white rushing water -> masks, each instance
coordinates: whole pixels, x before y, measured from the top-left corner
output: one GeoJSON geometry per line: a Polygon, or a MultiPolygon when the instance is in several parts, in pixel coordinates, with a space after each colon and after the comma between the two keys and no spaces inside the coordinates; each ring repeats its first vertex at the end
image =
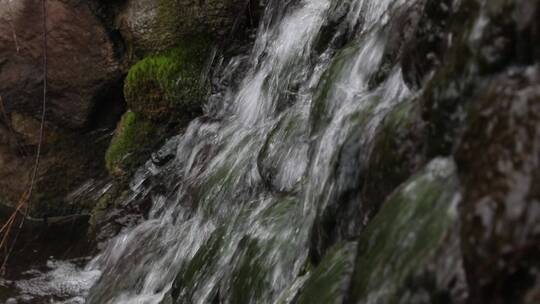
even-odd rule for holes
{"type": "Polygon", "coordinates": [[[397,0],[314,0],[280,1],[268,2],[251,54],[247,59],[235,58],[224,70],[233,70],[242,59],[248,66],[238,87],[227,87],[217,100],[217,110],[206,118],[193,121],[184,134],[171,140],[167,147],[174,146],[176,158],[161,168],[149,163],[139,171],[132,183],[134,193],[150,192],[153,204],[148,220],[122,233],[110,241],[104,250],[77,275],[86,274],[84,282],[95,280],[91,290],[82,290],[74,297],[87,294],[86,303],[144,304],[167,303],[175,280],[181,285],[175,288],[183,303],[210,303],[218,297],[225,303],[273,303],[280,299],[285,301],[303,282],[310,235],[316,214],[334,202],[348,187],[335,169],[344,156],[342,147],[356,134],[357,150],[351,152],[352,157],[366,157],[377,128],[388,112],[412,95],[404,83],[399,65],[388,68],[389,72],[378,82],[372,80],[381,67],[388,38],[388,23],[398,9],[415,1],[397,0]],[[235,290],[247,273],[251,278],[243,291],[235,290]],[[165,185],[165,193],[152,190],[154,184],[165,185]]]}

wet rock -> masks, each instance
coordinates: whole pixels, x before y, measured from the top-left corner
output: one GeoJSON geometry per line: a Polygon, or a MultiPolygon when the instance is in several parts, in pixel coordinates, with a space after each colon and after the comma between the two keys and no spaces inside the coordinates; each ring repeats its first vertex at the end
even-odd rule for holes
{"type": "Polygon", "coordinates": [[[464,187],[465,197],[461,214],[463,218],[462,240],[469,282],[471,289],[471,303],[485,302],[496,303],[517,303],[526,302],[526,295],[535,284],[538,255],[537,227],[529,223],[538,222],[537,196],[528,183],[537,183],[536,165],[538,154],[536,150],[538,116],[536,104],[538,99],[538,77],[535,65],[538,60],[538,49],[534,41],[538,41],[538,21],[539,7],[537,3],[529,1],[465,1],[458,6],[453,16],[452,27],[452,42],[442,65],[428,85],[424,97],[424,117],[428,123],[427,147],[430,155],[455,153],[464,187]]]}
{"type": "Polygon", "coordinates": [[[276,299],[281,291],[292,281],[299,271],[298,267],[305,263],[303,243],[307,232],[300,221],[293,221],[301,212],[297,198],[291,197],[281,198],[270,198],[256,203],[258,211],[254,213],[251,204],[244,205],[240,214],[234,216],[234,220],[214,229],[192,258],[188,259],[178,272],[171,293],[174,303],[190,303],[204,298],[206,302],[233,303],[260,303],[276,299]]]}
{"type": "Polygon", "coordinates": [[[198,292],[208,292],[216,295],[218,291],[218,286],[213,286],[212,290],[201,290],[201,287],[197,286],[199,282],[203,282],[211,277],[213,272],[218,266],[220,249],[224,247],[224,242],[230,240],[225,236],[226,231],[224,226],[216,229],[208,239],[199,249],[193,257],[178,274],[174,281],[171,293],[171,297],[175,299],[175,303],[191,302],[196,300],[198,292]]]}
{"type": "Polygon", "coordinates": [[[476,1],[464,1],[452,6],[448,23],[449,30],[447,36],[451,38],[445,51],[439,51],[442,63],[426,85],[422,98],[424,119],[428,122],[426,131],[427,151],[429,156],[450,155],[459,137],[470,106],[484,90],[485,83],[494,75],[515,65],[528,65],[537,61],[538,47],[530,45],[532,41],[538,40],[538,23],[533,16],[538,16],[539,6],[529,1],[496,1],[484,2],[476,1]]]}
{"type": "MultiPolygon", "coordinates": [[[[48,40],[47,44],[48,76],[48,105],[47,120],[57,125],[69,128],[79,128],[88,124],[92,112],[96,105],[96,96],[103,88],[118,80],[121,76],[111,41],[102,25],[90,11],[86,4],[81,2],[52,0],[47,2],[47,20],[48,40]]],[[[36,0],[25,0],[6,3],[0,8],[0,55],[2,59],[0,67],[0,88],[5,110],[8,115],[14,110],[36,118],[40,116],[41,107],[43,74],[42,61],[43,51],[41,2],[36,0]]]]}
{"type": "MultiPolygon", "coordinates": [[[[35,131],[40,130],[41,122],[33,117],[14,111],[11,114],[11,127],[14,132],[18,134],[24,139],[24,143],[33,146],[38,146],[40,139],[39,132],[35,131]]],[[[45,126],[43,137],[42,139],[44,143],[51,143],[58,139],[58,134],[55,134],[54,129],[49,126],[45,126]]]]}
{"type": "Polygon", "coordinates": [[[540,256],[540,193],[537,186],[540,182],[540,102],[540,89],[539,74],[536,67],[529,68],[516,68],[506,73],[496,76],[477,99],[470,111],[467,127],[456,153],[459,171],[464,187],[464,198],[461,213],[463,224],[461,233],[469,283],[472,289],[471,303],[527,303],[525,296],[535,285],[538,280],[538,271],[540,256]]]}
{"type": "Polygon", "coordinates": [[[352,278],[357,250],[357,243],[351,241],[350,243],[340,244],[330,250],[317,267],[313,271],[303,285],[294,303],[305,304],[315,303],[336,304],[344,303],[345,298],[352,278]]]}
{"type": "Polygon", "coordinates": [[[450,26],[453,1],[449,0],[426,0],[421,2],[422,6],[416,5],[419,8],[413,12],[407,12],[408,15],[415,14],[419,14],[410,34],[406,37],[403,48],[403,53],[401,60],[404,78],[410,87],[415,88],[420,88],[431,74],[436,69],[441,65],[441,61],[448,46],[448,34],[450,30],[450,26]]]}
{"type": "Polygon", "coordinates": [[[128,0],[118,18],[122,35],[126,40],[132,52],[141,54],[168,49],[179,43],[183,43],[187,39],[203,35],[205,39],[230,37],[232,30],[243,23],[254,24],[258,14],[259,7],[256,1],[226,0],[197,1],[193,0],[128,0]]]}
{"type": "Polygon", "coordinates": [[[146,57],[131,68],[126,78],[124,92],[128,106],[132,111],[152,120],[164,122],[181,122],[185,124],[202,113],[202,105],[208,90],[206,84],[204,72],[205,63],[209,58],[211,47],[208,42],[193,40],[183,46],[172,49],[159,54],[146,57]]]}
{"type": "Polygon", "coordinates": [[[115,134],[109,146],[105,155],[105,162],[108,170],[111,175],[117,177],[128,177],[138,166],[142,164],[151,153],[152,149],[156,147],[160,141],[159,132],[162,128],[156,124],[133,112],[127,111],[123,116],[117,127],[115,134]]]}
{"type": "Polygon", "coordinates": [[[465,280],[459,246],[459,232],[457,208],[460,198],[454,162],[448,159],[435,159],[420,172],[405,183],[389,197],[379,212],[362,233],[358,241],[358,250],[355,266],[355,271],[350,288],[350,296],[347,303],[464,303],[466,293],[465,280]]]}
{"type": "MultiPolygon", "coordinates": [[[[103,158],[110,136],[110,131],[106,130],[85,133],[71,132],[62,136],[53,146],[48,147],[42,157],[34,198],[35,216],[46,215],[50,216],[84,212],[89,212],[95,203],[92,199],[71,200],[71,194],[91,180],[98,181],[106,178],[106,171],[103,158]]],[[[34,155],[32,152],[29,160],[33,159],[34,155]]],[[[32,165],[34,161],[29,161],[32,165]]]]}
{"type": "Polygon", "coordinates": [[[156,153],[152,153],[151,158],[152,163],[157,166],[162,166],[164,165],[174,158],[175,155],[173,154],[168,154],[157,152],[156,153]]]}
{"type": "MultiPolygon", "coordinates": [[[[426,16],[425,12],[426,0],[413,0],[410,5],[395,5],[396,9],[392,13],[392,19],[385,27],[383,31],[383,36],[386,41],[386,45],[383,52],[381,62],[377,71],[371,78],[369,82],[370,87],[375,87],[381,83],[391,73],[395,66],[406,58],[408,50],[412,45],[419,29],[419,24],[426,16]]],[[[403,76],[407,76],[409,72],[408,66],[402,63],[403,76]]],[[[404,77],[406,81],[410,80],[406,77],[404,77]]]]}
{"type": "Polygon", "coordinates": [[[148,218],[148,214],[152,203],[151,199],[145,194],[135,193],[126,188],[125,183],[111,182],[103,191],[100,196],[95,198],[96,203],[90,215],[88,231],[91,240],[95,242],[98,248],[102,249],[106,242],[111,239],[123,230],[131,228],[148,218]]]}
{"type": "Polygon", "coordinates": [[[0,122],[0,199],[7,205],[13,205],[27,189],[28,173],[30,169],[30,164],[28,158],[24,158],[20,156],[26,151],[26,147],[18,144],[11,130],[0,122]]]}
{"type": "MultiPolygon", "coordinates": [[[[39,168],[31,204],[31,214],[36,217],[75,214],[91,209],[93,204],[90,200],[85,199],[75,202],[68,195],[90,180],[98,180],[105,177],[106,173],[103,158],[108,142],[109,136],[107,130],[84,133],[69,132],[53,133],[54,137],[52,142],[44,142],[39,168]],[[88,149],[88,145],[92,145],[92,149],[88,149]]],[[[24,193],[28,190],[31,175],[35,161],[36,146],[28,143],[12,129],[0,127],[0,134],[4,133],[4,140],[0,140],[0,197],[3,197],[8,205],[13,205],[19,201],[24,193]]]]}
{"type": "Polygon", "coordinates": [[[294,219],[302,213],[297,199],[293,197],[284,197],[276,199],[272,199],[259,216],[252,218],[248,226],[249,228],[237,245],[224,278],[220,287],[220,298],[229,303],[258,303],[263,302],[267,299],[274,299],[278,296],[278,292],[284,289],[300,271],[299,267],[305,259],[304,241],[306,230],[301,221],[294,219]],[[266,231],[272,231],[272,234],[266,234],[266,231]]]}
{"type": "MultiPolygon", "coordinates": [[[[362,98],[348,104],[357,110],[350,112],[342,121],[334,120],[332,124],[340,123],[340,129],[335,129],[334,137],[343,139],[336,142],[326,139],[328,143],[324,146],[313,149],[315,153],[323,152],[323,157],[314,158],[329,169],[327,173],[331,178],[318,193],[318,209],[312,232],[310,255],[315,263],[319,262],[325,251],[337,242],[346,240],[357,236],[369,221],[386,195],[410,174],[414,171],[413,159],[407,159],[405,155],[420,147],[420,139],[408,146],[406,137],[414,141],[415,136],[411,136],[416,129],[417,120],[414,111],[403,111],[403,118],[398,115],[401,102],[408,102],[409,91],[402,79],[400,69],[394,69],[391,75],[376,89],[362,98]],[[404,144],[403,155],[377,155],[383,152],[385,143],[394,141],[404,144]],[[386,129],[396,127],[400,124],[407,125],[411,132],[399,139],[398,130],[389,132],[380,126],[388,115],[387,125],[395,122],[396,126],[387,126],[386,129]],[[407,173],[398,172],[400,168],[395,167],[393,172],[386,171],[374,172],[379,168],[394,166],[392,157],[404,157],[396,162],[411,171],[407,173]],[[329,145],[339,145],[334,156],[324,155],[324,151],[332,151],[329,145]],[[389,183],[374,186],[375,180],[384,180],[389,183]],[[381,163],[371,163],[370,158],[380,157],[381,163]],[[371,181],[369,175],[374,175],[371,181]],[[372,153],[373,148],[378,150],[372,153]],[[406,152],[406,148],[412,151],[406,152]]],[[[336,96],[326,96],[314,105],[313,118],[319,120],[314,128],[326,123],[324,116],[341,102],[349,102],[347,99],[341,101],[342,93],[338,88],[336,96]]],[[[353,63],[343,63],[344,57],[338,57],[336,68],[350,68],[353,63]]],[[[366,74],[376,72],[367,68],[366,74]]],[[[328,70],[334,74],[334,65],[328,70]]],[[[349,83],[342,86],[354,85],[349,83]]]]}
{"type": "Polygon", "coordinates": [[[308,154],[308,138],[304,135],[307,131],[308,120],[301,115],[285,114],[279,123],[269,135],[264,144],[258,156],[257,163],[259,172],[269,188],[277,192],[291,192],[298,191],[299,186],[308,166],[306,159],[308,154]]]}
{"type": "MultiPolygon", "coordinates": [[[[106,30],[84,2],[51,0],[46,2],[47,18],[47,106],[39,169],[32,199],[32,214],[36,216],[76,213],[87,207],[75,207],[66,201],[66,196],[90,179],[103,176],[104,168],[102,160],[107,136],[107,128],[116,123],[119,113],[123,111],[123,98],[117,89],[122,77],[117,54],[106,30]]],[[[41,1],[26,0],[4,3],[0,9],[0,125],[0,164],[0,191],[10,205],[16,203],[28,189],[40,138],[43,85],[43,34],[41,1]]]]}
{"type": "Polygon", "coordinates": [[[379,127],[373,141],[373,146],[370,152],[366,173],[366,177],[362,186],[363,190],[360,195],[363,202],[362,206],[364,217],[369,220],[375,215],[384,201],[399,185],[405,181],[421,167],[425,161],[422,131],[424,127],[420,117],[420,106],[417,99],[408,99],[393,109],[385,118],[379,127]]]}

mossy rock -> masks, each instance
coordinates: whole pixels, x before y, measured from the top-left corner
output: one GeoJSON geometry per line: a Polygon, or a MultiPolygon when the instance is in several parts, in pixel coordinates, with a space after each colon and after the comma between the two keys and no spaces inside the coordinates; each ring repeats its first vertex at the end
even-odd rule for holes
{"type": "Polygon", "coordinates": [[[204,36],[218,41],[230,38],[232,34],[250,25],[253,20],[246,20],[257,16],[261,6],[242,0],[210,0],[206,1],[184,0],[130,0],[125,3],[117,20],[122,35],[131,55],[139,56],[172,47],[177,42],[187,38],[204,36]]]}
{"type": "Polygon", "coordinates": [[[148,119],[157,121],[186,122],[201,114],[203,104],[207,91],[203,78],[204,67],[210,51],[211,46],[206,41],[190,41],[183,46],[174,48],[158,54],[149,56],[140,61],[131,68],[125,81],[124,92],[128,106],[132,111],[143,116],[148,119]]]}
{"type": "MultiPolygon", "coordinates": [[[[187,303],[194,302],[197,294],[201,292],[201,288],[208,287],[204,284],[199,283],[210,280],[218,265],[220,251],[223,251],[224,243],[230,241],[223,226],[213,231],[211,235],[199,249],[192,259],[188,261],[180,271],[175,279],[171,292],[171,296],[176,303],[187,303]]],[[[215,294],[218,290],[214,290],[209,293],[215,294]]]]}
{"type": "Polygon", "coordinates": [[[156,126],[154,123],[131,111],[127,111],[124,115],[118,125],[113,138],[105,156],[106,167],[110,174],[116,177],[120,177],[125,176],[132,171],[145,160],[149,153],[159,142],[160,127],[156,126]]]}
{"type": "Polygon", "coordinates": [[[410,179],[395,192],[384,204],[380,211],[360,236],[354,274],[352,281],[349,303],[461,303],[459,297],[464,294],[465,279],[459,247],[457,205],[461,197],[454,163],[450,160],[439,158],[429,163],[424,170],[410,179]]]}
{"type": "Polygon", "coordinates": [[[365,213],[370,215],[375,213],[383,203],[385,198],[402,183],[414,173],[425,162],[422,132],[424,125],[421,120],[420,114],[421,109],[417,99],[409,99],[400,104],[393,109],[388,114],[378,129],[373,141],[373,146],[370,153],[363,192],[362,195],[364,203],[365,213]]]}
{"type": "Polygon", "coordinates": [[[174,303],[191,303],[196,300],[211,303],[213,298],[228,303],[263,303],[274,298],[292,282],[297,274],[296,265],[304,264],[304,241],[308,230],[298,220],[303,209],[295,197],[270,198],[264,200],[238,206],[241,210],[212,232],[197,250],[193,257],[183,261],[171,290],[171,296],[174,303]]]}
{"type": "Polygon", "coordinates": [[[95,199],[95,205],[90,214],[89,227],[88,231],[90,236],[94,237],[98,236],[98,234],[103,227],[109,216],[114,216],[111,211],[119,207],[120,203],[124,201],[128,197],[129,193],[127,190],[127,185],[120,183],[112,183],[110,187],[102,193],[100,197],[95,199]]]}
{"type": "Polygon", "coordinates": [[[278,192],[292,192],[297,191],[306,171],[309,145],[307,144],[308,139],[306,134],[309,122],[305,115],[292,112],[286,113],[274,129],[270,132],[263,145],[257,159],[257,165],[260,175],[268,186],[278,192]],[[294,165],[294,170],[290,170],[293,163],[294,165]]]}
{"type": "Polygon", "coordinates": [[[240,241],[235,251],[234,256],[230,263],[231,267],[229,272],[225,276],[220,290],[222,298],[228,303],[255,303],[274,302],[282,292],[292,283],[299,272],[298,266],[305,264],[307,252],[305,246],[308,230],[305,224],[301,221],[302,207],[297,199],[293,197],[284,197],[280,198],[273,198],[265,208],[244,228],[249,231],[240,241]]]}
{"type": "Polygon", "coordinates": [[[347,292],[353,272],[357,246],[356,242],[351,242],[342,244],[336,246],[330,250],[306,281],[298,298],[297,303],[302,304],[320,303],[321,304],[333,304],[344,303],[344,298],[347,292]]]}
{"type": "Polygon", "coordinates": [[[310,120],[312,132],[317,133],[324,129],[330,122],[333,114],[336,109],[336,103],[330,102],[333,100],[346,99],[339,87],[339,82],[343,75],[349,74],[351,71],[355,57],[360,50],[361,52],[361,44],[355,43],[346,46],[335,55],[329,68],[323,75],[321,80],[317,88],[311,109],[310,120]]]}

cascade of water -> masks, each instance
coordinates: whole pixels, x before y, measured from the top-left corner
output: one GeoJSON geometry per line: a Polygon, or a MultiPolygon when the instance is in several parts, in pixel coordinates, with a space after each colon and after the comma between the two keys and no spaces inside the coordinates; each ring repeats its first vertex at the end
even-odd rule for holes
{"type": "Polygon", "coordinates": [[[184,134],[171,140],[167,145],[175,145],[176,158],[160,169],[149,162],[138,174],[132,184],[135,192],[146,191],[152,193],[153,206],[148,220],[114,238],[97,258],[88,264],[86,271],[101,271],[101,277],[89,292],[87,303],[160,303],[173,296],[183,303],[210,303],[216,298],[225,303],[270,303],[287,298],[287,293],[302,284],[296,278],[304,272],[310,244],[310,233],[316,215],[332,204],[349,187],[336,170],[339,165],[343,145],[356,133],[358,143],[354,155],[366,156],[375,130],[389,110],[411,95],[402,78],[400,68],[396,65],[383,80],[374,83],[372,79],[382,63],[384,50],[387,42],[387,21],[399,7],[415,1],[350,0],[346,1],[316,0],[280,1],[269,1],[249,61],[249,68],[236,92],[219,101],[219,119],[198,119],[192,122],[184,134]],[[344,47],[334,48],[332,40],[321,36],[325,31],[336,37],[346,32],[352,33],[344,47]],[[149,178],[157,180],[169,190],[154,193],[144,180],[149,178]],[[329,30],[329,18],[340,20],[329,30]]]}
{"type": "Polygon", "coordinates": [[[362,128],[361,141],[366,153],[374,131],[387,111],[409,95],[398,68],[394,68],[388,77],[378,85],[370,88],[369,81],[380,65],[386,41],[386,23],[392,10],[407,1],[349,0],[350,7],[341,27],[362,29],[341,51],[328,46],[321,55],[314,51],[328,17],[339,9],[329,0],[306,0],[293,3],[270,2],[250,59],[251,65],[234,97],[222,101],[225,120],[217,122],[194,121],[179,142],[172,175],[164,174],[165,178],[175,180],[174,193],[155,196],[151,219],[114,239],[105,251],[90,264],[89,268],[103,271],[102,277],[92,290],[89,299],[89,303],[159,303],[171,288],[175,277],[184,285],[176,295],[195,303],[207,303],[219,295],[226,303],[245,302],[273,302],[294,281],[304,266],[309,244],[309,234],[315,214],[338,196],[342,186],[332,171],[336,164],[340,148],[355,129],[362,128]],[[220,253],[199,265],[196,278],[176,274],[191,271],[190,263],[214,241],[220,253]],[[234,291],[234,284],[244,276],[253,276],[259,283],[246,286],[250,290],[234,291]],[[247,266],[245,259],[255,260],[248,263],[259,263],[259,269],[247,266]],[[251,271],[262,272],[255,275],[251,271]]]}

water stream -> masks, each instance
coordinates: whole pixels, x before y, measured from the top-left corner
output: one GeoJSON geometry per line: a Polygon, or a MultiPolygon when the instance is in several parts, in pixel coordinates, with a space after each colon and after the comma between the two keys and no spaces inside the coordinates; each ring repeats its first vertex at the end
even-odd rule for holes
{"type": "MultiPolygon", "coordinates": [[[[115,303],[146,304],[169,303],[173,297],[179,303],[285,303],[310,275],[308,257],[312,243],[312,231],[319,215],[335,207],[337,201],[359,185],[359,181],[379,125],[390,111],[415,95],[404,82],[400,65],[391,63],[382,76],[380,72],[388,42],[391,21],[399,11],[415,2],[404,0],[305,0],[291,1],[269,0],[250,55],[234,58],[222,68],[220,82],[229,83],[212,96],[206,115],[191,122],[185,133],[170,139],[162,149],[162,153],[174,154],[174,159],[161,167],[150,162],[139,170],[131,183],[134,198],[138,193],[151,193],[152,203],[149,219],[113,238],[102,251],[73,276],[87,283],[82,290],[76,290],[65,303],[83,303],[98,304],[115,303]],[[243,80],[230,82],[231,77],[243,80]]],[[[355,236],[364,224],[362,220],[344,218],[336,239],[355,236]]],[[[63,276],[72,266],[52,264],[56,272],[63,276]]]]}

